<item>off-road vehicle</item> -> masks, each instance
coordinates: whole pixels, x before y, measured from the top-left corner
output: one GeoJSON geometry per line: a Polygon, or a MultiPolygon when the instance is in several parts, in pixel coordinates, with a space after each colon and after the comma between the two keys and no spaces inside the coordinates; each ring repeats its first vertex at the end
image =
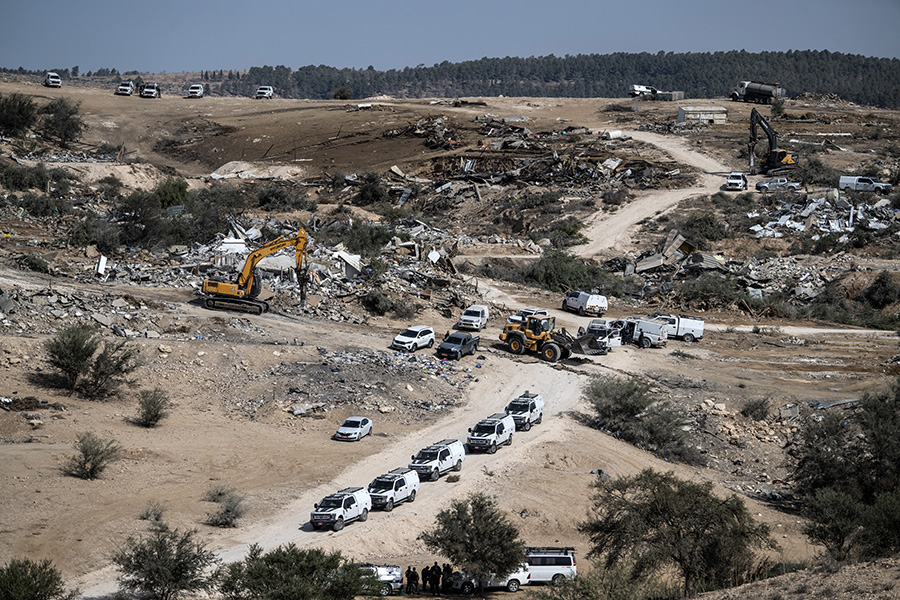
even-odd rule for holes
{"type": "Polygon", "coordinates": [[[574,547],[526,547],[525,550],[531,576],[531,583],[548,582],[557,582],[565,578],[574,578],[577,573],[574,547]]]}
{"type": "Polygon", "coordinates": [[[344,489],[334,494],[327,496],[315,505],[310,517],[310,525],[317,530],[325,527],[329,527],[336,531],[342,530],[345,524],[356,520],[366,521],[372,506],[371,497],[366,489],[358,487],[344,489]]]}
{"type": "Polygon", "coordinates": [[[531,393],[526,390],[523,394],[511,401],[506,408],[506,413],[512,417],[515,423],[516,428],[525,431],[529,431],[534,424],[540,424],[542,421],[545,403],[541,395],[531,393]]]}
{"type": "Polygon", "coordinates": [[[414,502],[420,484],[420,480],[417,472],[408,468],[398,468],[379,476],[370,483],[368,487],[373,507],[382,509],[389,512],[393,510],[394,506],[403,502],[414,502]]]}
{"type": "Polygon", "coordinates": [[[478,451],[485,451],[492,454],[496,452],[497,448],[502,445],[511,445],[513,436],[516,426],[513,416],[507,413],[497,413],[477,423],[475,427],[469,429],[466,446],[467,450],[471,453],[478,451]]]}
{"type": "Polygon", "coordinates": [[[435,481],[443,474],[449,471],[460,471],[465,457],[465,450],[462,443],[456,439],[445,439],[419,451],[412,459],[408,467],[416,471],[421,479],[435,481]]]}

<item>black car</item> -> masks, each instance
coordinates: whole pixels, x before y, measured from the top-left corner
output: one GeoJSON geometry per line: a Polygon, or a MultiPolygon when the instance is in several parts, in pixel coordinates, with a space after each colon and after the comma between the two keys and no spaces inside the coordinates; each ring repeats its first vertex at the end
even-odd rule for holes
{"type": "Polygon", "coordinates": [[[455,332],[444,339],[437,349],[437,356],[458,359],[468,354],[475,354],[480,340],[480,336],[473,336],[469,333],[455,332]]]}

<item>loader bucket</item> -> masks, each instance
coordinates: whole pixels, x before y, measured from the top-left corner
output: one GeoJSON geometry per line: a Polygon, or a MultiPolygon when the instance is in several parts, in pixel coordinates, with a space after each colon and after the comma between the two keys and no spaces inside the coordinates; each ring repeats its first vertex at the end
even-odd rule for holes
{"type": "Polygon", "coordinates": [[[589,355],[606,354],[606,346],[605,342],[599,342],[592,334],[585,334],[573,340],[569,347],[572,352],[582,354],[589,355]]]}

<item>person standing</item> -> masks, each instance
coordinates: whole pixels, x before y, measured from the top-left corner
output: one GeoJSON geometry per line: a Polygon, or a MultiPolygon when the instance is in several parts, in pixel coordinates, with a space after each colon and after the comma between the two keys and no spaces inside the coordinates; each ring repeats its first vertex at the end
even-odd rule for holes
{"type": "Polygon", "coordinates": [[[430,580],[429,578],[430,574],[430,567],[427,566],[422,569],[421,574],[421,589],[423,593],[427,593],[430,580]]]}
{"type": "Polygon", "coordinates": [[[409,565],[405,573],[407,585],[406,584],[407,593],[412,593],[416,590],[414,589],[413,576],[413,567],[409,565]]]}
{"type": "Polygon", "coordinates": [[[429,572],[430,586],[432,595],[437,595],[440,590],[441,569],[436,560],[429,572]]]}
{"type": "Polygon", "coordinates": [[[441,589],[445,594],[449,592],[451,587],[452,569],[451,565],[446,562],[443,566],[441,585],[441,589]]]}

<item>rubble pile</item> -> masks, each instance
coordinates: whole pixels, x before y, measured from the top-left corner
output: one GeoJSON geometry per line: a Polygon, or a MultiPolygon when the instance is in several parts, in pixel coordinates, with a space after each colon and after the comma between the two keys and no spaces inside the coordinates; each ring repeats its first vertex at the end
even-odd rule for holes
{"type": "Polygon", "coordinates": [[[713,127],[707,123],[686,121],[681,123],[673,121],[671,122],[652,122],[643,124],[638,127],[638,131],[644,131],[661,134],[680,134],[700,132],[709,132],[713,127]]]}
{"type": "Polygon", "coordinates": [[[853,268],[854,262],[850,255],[841,252],[823,259],[812,257],[798,257],[770,258],[762,261],[752,258],[740,264],[729,263],[726,268],[744,284],[750,297],[759,299],[774,293],[785,293],[797,299],[808,300],[815,298],[822,292],[826,284],[841,277],[853,268]]]}
{"type": "MultiPolygon", "coordinates": [[[[463,367],[455,363],[431,356],[397,352],[365,350],[341,351],[330,351],[324,348],[316,348],[321,360],[314,364],[307,362],[282,362],[259,377],[285,380],[286,394],[277,402],[280,409],[295,416],[314,415],[338,408],[378,411],[384,414],[399,411],[434,411],[455,405],[461,396],[460,392],[468,382],[476,379],[474,372],[482,367],[482,361],[472,367],[463,367]]],[[[231,401],[235,409],[250,417],[267,408],[272,401],[271,396],[266,395],[254,398],[236,398],[231,401]]]]}
{"type": "Polygon", "coordinates": [[[59,163],[104,163],[116,161],[116,156],[107,154],[65,151],[49,154],[33,154],[33,153],[17,155],[9,154],[17,163],[22,164],[19,159],[34,162],[59,163]]]}
{"type": "Polygon", "coordinates": [[[841,99],[836,93],[824,93],[804,92],[792,98],[792,101],[811,105],[832,108],[844,107],[848,108],[857,106],[855,103],[841,99]]]}
{"type": "Polygon", "coordinates": [[[414,124],[401,129],[392,129],[383,133],[383,137],[391,138],[408,137],[424,138],[426,147],[430,149],[438,149],[449,150],[466,145],[461,141],[459,133],[448,118],[443,116],[424,117],[414,124]]]}
{"type": "MultiPolygon", "coordinates": [[[[817,230],[823,234],[844,233],[853,233],[858,226],[870,230],[887,229],[894,220],[897,212],[892,206],[890,199],[884,198],[872,205],[862,202],[855,206],[838,194],[836,190],[817,198],[811,198],[803,202],[782,202],[774,209],[763,208],[747,213],[747,218],[760,220],[750,228],[756,238],[782,237],[787,233],[817,230]]],[[[812,239],[818,240],[821,235],[815,234],[812,239]]],[[[847,238],[839,241],[847,242],[847,238]]]]}

